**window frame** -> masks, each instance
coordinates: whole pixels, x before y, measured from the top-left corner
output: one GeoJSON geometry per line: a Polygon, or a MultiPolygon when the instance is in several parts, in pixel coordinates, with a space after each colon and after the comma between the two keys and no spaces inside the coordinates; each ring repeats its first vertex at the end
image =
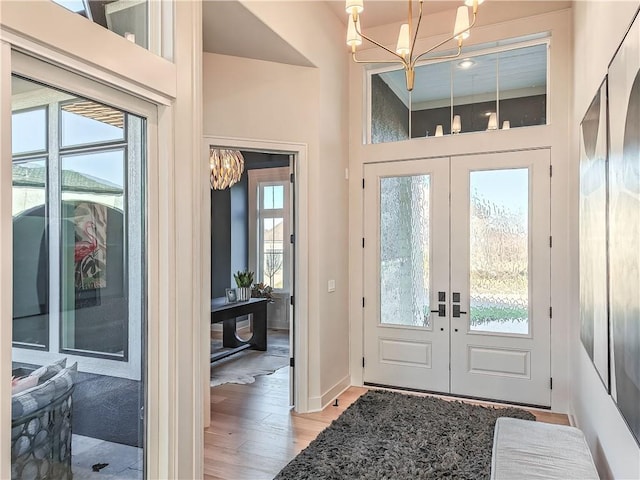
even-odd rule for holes
{"type": "MultiPolygon", "coordinates": [[[[139,117],[137,113],[113,106],[124,113],[123,140],[99,141],[65,147],[61,146],[62,105],[73,99],[79,98],[110,106],[104,101],[95,100],[81,92],[71,94],[53,83],[50,85],[14,70],[13,75],[27,81],[39,83],[55,92],[47,92],[43,97],[33,98],[25,97],[14,111],[18,112],[45,107],[47,114],[47,146],[45,151],[34,153],[22,153],[12,156],[12,161],[27,161],[31,159],[45,159],[46,175],[46,207],[47,223],[45,230],[49,254],[48,277],[49,299],[48,344],[42,347],[12,341],[13,361],[45,364],[57,360],[62,354],[72,362],[76,361],[83,371],[104,375],[114,375],[135,380],[142,379],[141,352],[144,348],[139,335],[131,332],[145,328],[147,314],[143,299],[147,288],[144,272],[141,296],[142,310],[132,307],[131,295],[129,289],[131,270],[129,194],[131,190],[131,164],[136,154],[131,144],[130,114],[139,117]],[[85,154],[104,153],[117,150],[123,150],[123,258],[124,264],[123,297],[127,303],[127,323],[125,327],[126,338],[122,355],[80,350],[63,346],[63,324],[64,320],[61,283],[62,257],[61,253],[62,233],[60,226],[47,221],[61,216],[62,200],[61,178],[63,157],[85,154]]],[[[143,216],[149,205],[143,188],[140,197],[143,216]]],[[[137,175],[144,175],[147,166],[141,164],[136,167],[137,175]]],[[[143,225],[141,241],[146,242],[146,230],[143,225]]],[[[142,244],[140,254],[144,255],[145,248],[142,244]]],[[[146,120],[140,115],[143,125],[146,120]]]]}
{"type": "Polygon", "coordinates": [[[255,272],[255,282],[260,283],[264,278],[263,273],[264,257],[262,235],[262,228],[265,218],[283,218],[283,288],[272,288],[275,293],[290,292],[292,288],[292,279],[290,275],[291,257],[291,244],[289,240],[291,229],[290,219],[291,197],[290,167],[279,167],[248,170],[249,232],[249,269],[255,272]],[[264,209],[261,204],[262,200],[259,190],[268,186],[283,186],[283,207],[279,209],[264,209]],[[271,212],[263,215],[262,212],[271,212]]]}

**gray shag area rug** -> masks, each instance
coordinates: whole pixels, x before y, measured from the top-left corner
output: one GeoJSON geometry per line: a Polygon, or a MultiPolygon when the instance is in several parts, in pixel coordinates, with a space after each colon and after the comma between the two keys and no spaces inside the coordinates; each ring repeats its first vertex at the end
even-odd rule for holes
{"type": "Polygon", "coordinates": [[[493,408],[467,404],[455,401],[447,401],[432,397],[421,397],[385,391],[369,391],[354,403],[276,476],[275,480],[332,479],[469,479],[486,479],[490,477],[490,470],[494,428],[497,417],[507,417],[536,420],[531,413],[515,408],[493,408]]]}

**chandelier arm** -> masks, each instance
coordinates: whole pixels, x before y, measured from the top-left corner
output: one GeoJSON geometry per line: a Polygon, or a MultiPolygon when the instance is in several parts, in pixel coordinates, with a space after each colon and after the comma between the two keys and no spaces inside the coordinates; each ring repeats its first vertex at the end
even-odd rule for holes
{"type": "MultiPolygon", "coordinates": [[[[429,57],[428,61],[445,60],[449,60],[453,58],[458,58],[462,52],[462,47],[458,47],[458,52],[450,55],[443,55],[439,57],[429,57]]],[[[416,62],[422,55],[426,55],[423,53],[420,57],[416,57],[416,62]]],[[[415,63],[413,65],[415,68],[415,63]]]]}
{"type": "MultiPolygon", "coordinates": [[[[433,57],[431,57],[427,60],[432,61],[440,60],[453,59],[459,57],[461,53],[461,46],[458,46],[458,48],[457,53],[449,55],[433,57]]],[[[421,56],[422,56],[429,52],[425,52],[419,56],[415,59],[412,65],[413,66],[415,67],[415,64],[421,56]]]]}
{"type": "Polygon", "coordinates": [[[357,24],[356,24],[355,28],[358,35],[359,35],[366,40],[384,50],[399,58],[405,64],[407,63],[403,57],[392,50],[388,48],[374,40],[364,34],[358,29],[357,24]]]}
{"type": "MultiPolygon", "coordinates": [[[[474,13],[472,22],[468,28],[460,32],[458,32],[450,37],[430,48],[413,59],[412,58],[411,67],[415,66],[416,62],[423,56],[431,52],[445,44],[454,39],[458,36],[469,31],[476,24],[477,15],[474,13]]],[[[457,54],[452,56],[436,57],[433,59],[438,59],[455,58],[460,55],[462,45],[460,41],[457,54]]]]}
{"type": "Polygon", "coordinates": [[[413,55],[418,34],[420,26],[423,13],[423,0],[420,0],[419,5],[419,15],[417,24],[414,33],[414,35],[411,47],[410,54],[409,65],[414,65],[415,63],[411,58],[413,55]]]}
{"type": "Polygon", "coordinates": [[[352,51],[352,58],[355,63],[362,64],[387,64],[400,63],[408,68],[408,66],[406,62],[394,59],[384,60],[360,60],[355,57],[356,53],[352,51]]]}

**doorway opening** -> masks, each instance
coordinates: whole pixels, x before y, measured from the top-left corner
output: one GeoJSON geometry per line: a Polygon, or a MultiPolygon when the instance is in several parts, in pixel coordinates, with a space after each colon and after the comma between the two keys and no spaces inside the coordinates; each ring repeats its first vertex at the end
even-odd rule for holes
{"type": "Polygon", "coordinates": [[[211,331],[211,384],[213,388],[230,384],[252,384],[260,376],[276,374],[278,388],[289,390],[284,394],[290,406],[294,404],[293,367],[295,230],[294,218],[295,192],[295,154],[240,149],[244,162],[244,170],[238,182],[223,190],[211,190],[211,296],[212,300],[211,331]],[[243,300],[240,290],[243,284],[240,277],[248,271],[251,294],[250,300],[243,300]]]}

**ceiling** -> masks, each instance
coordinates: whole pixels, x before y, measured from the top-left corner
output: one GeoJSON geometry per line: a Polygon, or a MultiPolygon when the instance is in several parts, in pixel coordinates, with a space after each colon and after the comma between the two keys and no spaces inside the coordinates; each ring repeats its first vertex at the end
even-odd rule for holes
{"type": "Polygon", "coordinates": [[[313,64],[289,44],[257,18],[238,1],[204,0],[203,5],[203,50],[207,52],[301,66],[313,66],[313,64]]]}
{"type": "MultiPolygon", "coordinates": [[[[368,27],[373,27],[407,20],[408,12],[408,4],[406,0],[366,0],[364,3],[364,10],[361,17],[361,22],[368,27]]],[[[452,10],[463,4],[462,0],[451,0],[445,1],[439,0],[429,1],[424,1],[423,11],[424,15],[432,14],[448,10],[452,10]]],[[[333,11],[341,20],[346,26],[348,17],[345,10],[345,0],[326,0],[326,2],[333,11]]],[[[418,9],[418,2],[414,0],[413,13],[417,17],[418,9]]]]}

